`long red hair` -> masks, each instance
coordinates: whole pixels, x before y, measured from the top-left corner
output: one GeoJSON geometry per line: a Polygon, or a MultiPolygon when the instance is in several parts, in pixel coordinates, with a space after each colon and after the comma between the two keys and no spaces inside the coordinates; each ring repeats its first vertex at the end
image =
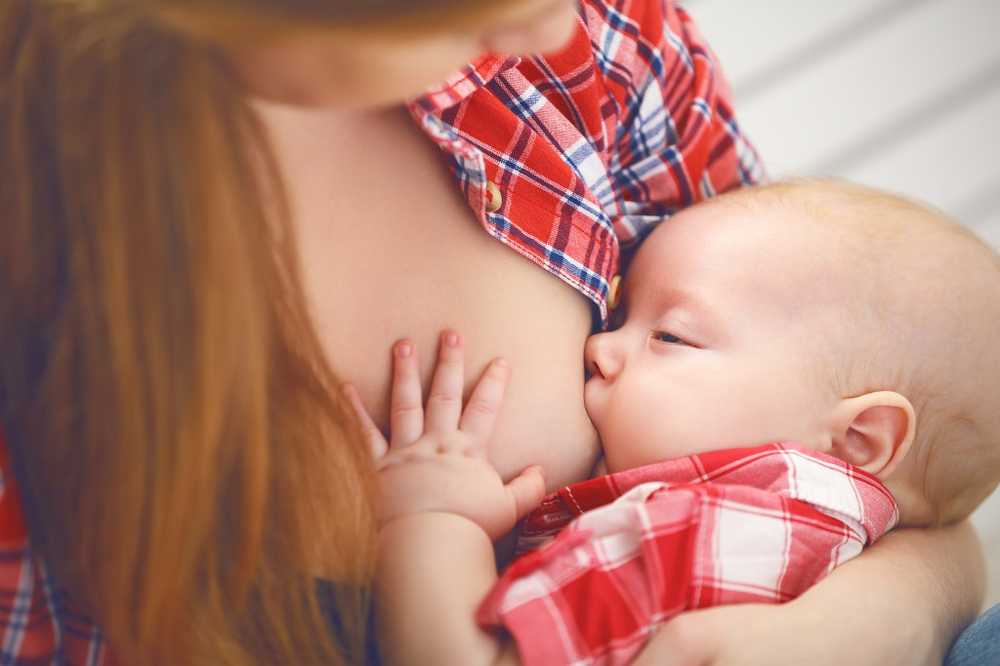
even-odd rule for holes
{"type": "Polygon", "coordinates": [[[75,603],[97,622],[125,663],[348,663],[362,659],[374,544],[370,463],[308,319],[280,177],[261,130],[225,60],[209,46],[176,33],[128,3],[5,0],[0,8],[0,323],[0,425],[6,434],[34,549],[75,603]],[[338,581],[327,605],[317,600],[316,579],[338,581]],[[331,613],[339,632],[329,631],[331,613]]]}

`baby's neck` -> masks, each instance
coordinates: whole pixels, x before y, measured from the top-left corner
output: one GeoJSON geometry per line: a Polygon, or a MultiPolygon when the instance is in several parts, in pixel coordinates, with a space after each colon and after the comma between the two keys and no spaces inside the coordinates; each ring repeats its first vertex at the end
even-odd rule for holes
{"type": "Polygon", "coordinates": [[[923,493],[918,490],[919,486],[911,480],[907,480],[900,475],[894,474],[884,482],[897,502],[899,513],[899,527],[926,527],[935,525],[939,522],[938,511],[926,498],[923,493]]]}

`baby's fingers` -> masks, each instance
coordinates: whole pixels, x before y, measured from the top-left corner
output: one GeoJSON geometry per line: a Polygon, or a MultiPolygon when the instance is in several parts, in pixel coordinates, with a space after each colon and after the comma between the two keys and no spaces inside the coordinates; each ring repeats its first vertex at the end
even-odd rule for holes
{"type": "Polygon", "coordinates": [[[420,438],[424,430],[424,419],[421,388],[415,346],[408,340],[403,340],[393,346],[393,379],[390,410],[390,435],[393,448],[412,444],[420,438]]]}
{"type": "Polygon", "coordinates": [[[491,362],[476,385],[462,414],[460,428],[464,432],[474,437],[484,447],[488,441],[492,433],[503,399],[509,375],[509,369],[505,360],[501,358],[491,362]]]}
{"type": "Polygon", "coordinates": [[[357,417],[363,439],[368,445],[372,455],[376,461],[383,457],[388,449],[388,445],[383,435],[373,421],[365,408],[355,387],[349,384],[344,384],[341,388],[344,397],[352,407],[357,417]]]}
{"type": "Polygon", "coordinates": [[[426,431],[440,433],[454,432],[458,425],[461,410],[464,381],[464,365],[462,339],[458,333],[450,330],[442,333],[439,344],[439,353],[427,402],[426,415],[426,431]]]}
{"type": "Polygon", "coordinates": [[[516,519],[519,520],[539,505],[545,494],[545,485],[542,467],[536,465],[526,469],[520,475],[509,482],[505,487],[508,496],[512,499],[516,509],[516,519]]]}

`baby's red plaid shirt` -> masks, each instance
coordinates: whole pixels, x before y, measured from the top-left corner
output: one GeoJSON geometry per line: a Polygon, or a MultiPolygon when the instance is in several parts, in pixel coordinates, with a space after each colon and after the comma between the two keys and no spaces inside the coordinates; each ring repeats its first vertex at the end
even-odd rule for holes
{"type": "Polygon", "coordinates": [[[484,629],[509,631],[515,641],[523,663],[530,665],[629,664],[659,625],[683,611],[731,603],[780,603],[796,597],[897,524],[898,508],[890,492],[876,477],[839,460],[787,443],[744,449],[728,449],[660,463],[583,482],[551,494],[525,522],[521,549],[538,548],[513,563],[481,605],[476,618],[484,629]]]}

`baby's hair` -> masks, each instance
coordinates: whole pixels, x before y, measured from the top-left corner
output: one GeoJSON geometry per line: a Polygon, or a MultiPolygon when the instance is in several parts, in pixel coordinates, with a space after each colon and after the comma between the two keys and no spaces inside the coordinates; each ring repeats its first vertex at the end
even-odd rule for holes
{"type": "Polygon", "coordinates": [[[879,390],[893,390],[909,398],[917,413],[916,439],[910,454],[925,471],[921,492],[934,514],[932,523],[949,523],[967,516],[1000,482],[1000,320],[1000,255],[974,234],[938,210],[904,197],[839,180],[800,179],[780,182],[727,195],[719,200],[752,207],[780,205],[801,212],[801,223],[816,225],[827,241],[815,260],[844,293],[833,309],[823,343],[828,343],[828,362],[823,364],[832,390],[842,398],[879,390]]]}

